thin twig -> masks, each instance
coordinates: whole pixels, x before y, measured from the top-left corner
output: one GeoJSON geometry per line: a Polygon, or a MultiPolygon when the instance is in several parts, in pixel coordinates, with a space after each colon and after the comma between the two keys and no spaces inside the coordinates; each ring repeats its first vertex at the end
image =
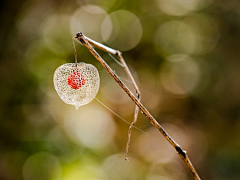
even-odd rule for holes
{"type": "MultiPolygon", "coordinates": [[[[119,50],[117,54],[120,61],[123,65],[126,72],[128,76],[132,82],[134,87],[136,91],[136,95],[139,102],[140,102],[141,96],[140,91],[130,71],[122,56],[120,51],[119,50]]],[[[128,139],[125,152],[125,160],[128,160],[127,156],[130,144],[131,134],[132,129],[135,125],[137,121],[139,110],[139,108],[136,104],[135,109],[134,117],[133,121],[130,126],[128,132],[128,139]]]]}
{"type": "Polygon", "coordinates": [[[75,67],[77,67],[77,55],[74,41],[75,37],[73,37],[72,40],[74,52],[75,58],[75,67]]]}
{"type": "MultiPolygon", "coordinates": [[[[117,61],[124,69],[128,76],[131,81],[132,82],[135,89],[137,98],[139,101],[140,103],[141,95],[141,94],[136,82],[132,75],[130,71],[121,54],[122,54],[120,51],[116,50],[113,49],[103,45],[85,36],[84,36],[89,43],[98,48],[106,52],[110,55],[110,54],[114,55],[118,55],[117,56],[120,61],[120,63],[117,61]]],[[[133,121],[131,124],[128,131],[128,140],[126,145],[125,154],[124,153],[125,160],[129,161],[128,160],[127,156],[130,144],[132,128],[134,127],[137,121],[139,111],[139,107],[137,105],[135,106],[134,117],[133,121]]],[[[112,57],[115,61],[114,57],[112,57]]]]}
{"type": "Polygon", "coordinates": [[[115,59],[111,53],[108,53],[111,58],[118,64],[122,67],[124,67],[124,65],[116,59],[115,59]]]}
{"type": "Polygon", "coordinates": [[[186,151],[181,148],[181,146],[176,143],[171,137],[155,119],[142,104],[133,94],[128,88],[120,79],[108,65],[92,47],[89,43],[93,44],[95,46],[100,49],[101,49],[106,52],[109,52],[113,54],[118,55],[119,51],[110,48],[90,39],[86,37],[80,32],[78,33],[77,33],[75,38],[77,38],[90,52],[101,64],[114,79],[135,103],[143,113],[158,130],[168,141],[174,148],[185,163],[189,169],[195,180],[200,180],[200,178],[189,158],[186,151]]]}

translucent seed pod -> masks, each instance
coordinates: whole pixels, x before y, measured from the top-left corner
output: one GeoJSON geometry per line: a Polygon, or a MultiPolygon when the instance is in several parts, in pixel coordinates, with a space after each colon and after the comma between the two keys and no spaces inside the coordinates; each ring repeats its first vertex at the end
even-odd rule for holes
{"type": "Polygon", "coordinates": [[[81,62],[82,63],[77,63],[77,67],[76,68],[75,63],[70,63],[64,64],[56,69],[55,73],[54,74],[54,86],[58,94],[63,101],[68,104],[74,105],[77,109],[81,106],[90,103],[95,97],[99,89],[100,81],[98,70],[92,65],[81,62]]]}

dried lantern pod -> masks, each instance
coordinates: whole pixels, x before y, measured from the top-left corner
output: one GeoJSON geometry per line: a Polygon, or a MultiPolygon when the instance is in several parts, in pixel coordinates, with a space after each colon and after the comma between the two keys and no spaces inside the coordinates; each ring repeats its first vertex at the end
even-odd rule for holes
{"type": "Polygon", "coordinates": [[[77,109],[81,106],[90,103],[95,97],[98,92],[100,84],[100,80],[98,71],[93,65],[80,62],[82,63],[77,63],[77,67],[75,63],[68,63],[64,64],[57,68],[54,74],[54,86],[58,94],[63,101],[68,104],[74,105],[77,109]]]}

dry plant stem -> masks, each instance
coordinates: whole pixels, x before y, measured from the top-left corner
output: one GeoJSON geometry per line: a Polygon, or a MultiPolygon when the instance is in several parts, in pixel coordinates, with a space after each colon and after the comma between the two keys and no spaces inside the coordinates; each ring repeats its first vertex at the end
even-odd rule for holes
{"type": "Polygon", "coordinates": [[[73,37],[72,40],[74,52],[75,58],[75,67],[77,67],[77,55],[74,41],[75,37],[73,37]]]}
{"type": "MultiPolygon", "coordinates": [[[[122,56],[120,51],[118,51],[117,54],[120,61],[123,65],[126,72],[131,81],[132,81],[133,85],[135,88],[138,101],[140,102],[141,96],[140,91],[130,71],[122,56]]],[[[135,108],[134,119],[129,128],[128,133],[128,139],[125,151],[125,160],[128,160],[127,156],[130,144],[131,134],[132,129],[135,125],[137,121],[139,110],[139,108],[136,104],[135,108]]]]}
{"type": "MultiPolygon", "coordinates": [[[[89,38],[87,38],[80,32],[76,34],[76,38],[87,48],[90,52],[101,64],[114,79],[121,87],[127,94],[135,103],[150,121],[160,132],[169,142],[172,145],[179,155],[183,160],[189,169],[195,180],[200,180],[200,178],[197,173],[188,156],[186,151],[181,148],[181,146],[176,143],[171,137],[155,119],[141,103],[133,94],[127,87],[114,72],[108,65],[99,55],[92,47],[89,43],[90,42],[89,38]]],[[[115,53],[117,54],[114,55],[118,55],[118,51],[112,49],[108,47],[106,48],[115,53]]],[[[98,44],[98,48],[103,50],[104,47],[107,47],[103,45],[101,47],[100,43],[96,43],[98,44]]]]}
{"type": "MultiPolygon", "coordinates": [[[[121,54],[121,52],[108,47],[101,44],[87,37],[85,37],[88,42],[94,46],[106,52],[111,54],[119,56],[118,57],[118,58],[123,66],[125,71],[127,74],[130,80],[131,80],[136,91],[136,94],[137,98],[139,101],[140,103],[141,96],[140,91],[130,71],[121,54]]],[[[124,153],[125,160],[129,161],[128,160],[127,156],[130,144],[131,135],[132,129],[135,125],[137,121],[139,110],[139,108],[136,104],[135,108],[134,117],[133,121],[130,126],[128,132],[128,140],[126,145],[125,154],[124,153]]]]}

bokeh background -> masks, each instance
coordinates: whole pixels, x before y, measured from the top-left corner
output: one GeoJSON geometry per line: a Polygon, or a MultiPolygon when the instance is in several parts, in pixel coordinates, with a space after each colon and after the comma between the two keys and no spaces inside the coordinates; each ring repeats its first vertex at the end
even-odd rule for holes
{"type": "MultiPolygon", "coordinates": [[[[65,63],[74,63],[74,56],[71,38],[80,31],[90,38],[121,51],[138,84],[142,94],[142,102],[172,137],[185,149],[202,179],[221,180],[235,180],[240,179],[240,40],[240,2],[236,0],[128,0],[40,0],[15,0],[11,1],[1,1],[0,6],[0,109],[0,180],[144,180],[188,180],[193,179],[186,166],[175,151],[159,132],[151,124],[141,112],[136,126],[148,134],[133,130],[129,154],[130,162],[125,162],[123,156],[127,139],[128,125],[108,110],[96,100],[76,110],[74,106],[65,104],[58,96],[53,85],[53,75],[56,68],[65,63]]],[[[79,62],[91,63],[98,68],[101,80],[100,90],[97,96],[104,104],[129,122],[133,120],[134,104],[80,42],[75,41],[79,62]]],[[[97,51],[130,88],[134,90],[122,68],[105,53],[97,51]]]]}

